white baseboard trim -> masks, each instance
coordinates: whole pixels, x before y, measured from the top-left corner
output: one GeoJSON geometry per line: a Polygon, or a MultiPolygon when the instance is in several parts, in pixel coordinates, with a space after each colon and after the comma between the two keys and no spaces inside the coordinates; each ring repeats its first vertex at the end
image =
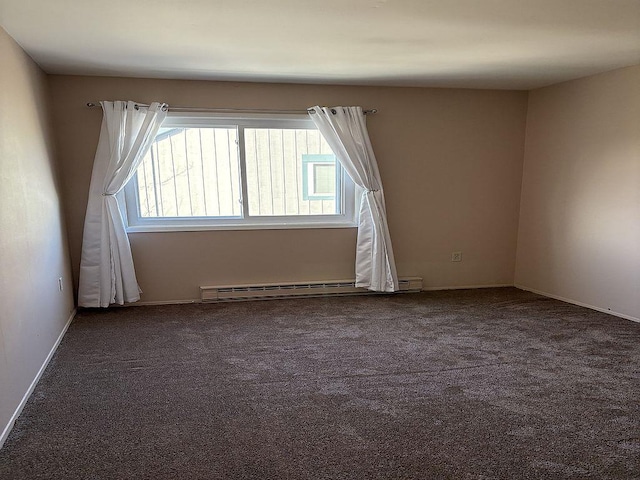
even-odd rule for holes
{"type": "MultiPolygon", "coordinates": [[[[192,299],[182,300],[158,300],[150,302],[142,302],[128,303],[124,305],[110,305],[110,307],[143,307],[147,305],[178,305],[192,303],[203,303],[201,299],[197,298],[192,299]]],[[[489,285],[469,285],[445,287],[422,287],[423,292],[434,290],[467,290],[473,288],[490,288],[513,287],[513,283],[503,283],[505,284],[489,285]]],[[[371,293],[369,292],[364,292],[364,294],[371,293]]],[[[343,297],[347,295],[339,295],[343,297]]],[[[360,293],[355,295],[361,295],[360,293]]]]}
{"type": "Polygon", "coordinates": [[[592,305],[577,301],[571,299],[556,295],[546,292],[530,288],[522,285],[516,284],[515,287],[519,289],[527,291],[547,297],[562,301],[568,303],[587,308],[604,313],[618,317],[628,320],[640,323],[640,318],[634,317],[610,310],[592,305]]]}
{"type": "MultiPolygon", "coordinates": [[[[123,305],[110,305],[110,308],[114,307],[118,308],[123,307],[150,306],[172,305],[183,304],[188,304],[203,303],[201,299],[166,300],[156,301],[141,301],[130,303],[123,305]]],[[[495,284],[491,285],[476,285],[454,286],[422,287],[422,291],[454,290],[463,289],[495,288],[512,287],[515,285],[512,284],[495,284]]]]}
{"type": "Polygon", "coordinates": [[[12,429],[16,421],[20,415],[28,400],[57,349],[68,329],[76,314],[77,310],[74,308],[69,317],[65,325],[39,370],[24,395],[7,425],[4,428],[0,437],[0,449],[2,448],[12,429]]]}
{"type": "Polygon", "coordinates": [[[128,303],[124,305],[112,305],[109,307],[126,307],[133,306],[131,307],[142,306],[167,305],[186,304],[202,303],[201,299],[184,299],[182,300],[173,300],[151,301],[140,301],[132,303],[128,303]]]}
{"type": "Polygon", "coordinates": [[[449,286],[427,287],[423,287],[421,291],[429,291],[450,290],[473,289],[491,288],[495,288],[514,287],[514,284],[498,284],[488,285],[485,284],[481,285],[476,285],[454,286],[449,286]]]}

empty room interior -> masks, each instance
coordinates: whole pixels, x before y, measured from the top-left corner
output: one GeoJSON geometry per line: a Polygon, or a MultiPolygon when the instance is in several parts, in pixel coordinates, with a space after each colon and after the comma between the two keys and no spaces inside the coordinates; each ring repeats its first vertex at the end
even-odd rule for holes
{"type": "Polygon", "coordinates": [[[640,4],[639,0],[461,0],[453,2],[426,0],[139,2],[0,0],[0,479],[194,478],[201,479],[636,479],[640,477],[640,4]]]}

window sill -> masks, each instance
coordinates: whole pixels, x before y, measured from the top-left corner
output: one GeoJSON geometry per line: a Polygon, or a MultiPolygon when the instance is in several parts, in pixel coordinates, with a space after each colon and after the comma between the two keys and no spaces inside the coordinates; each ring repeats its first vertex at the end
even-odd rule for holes
{"type": "Polygon", "coordinates": [[[299,229],[325,229],[348,228],[357,228],[357,224],[353,222],[315,222],[313,223],[252,223],[234,224],[202,225],[195,225],[183,224],[179,225],[155,224],[130,226],[126,228],[127,233],[177,232],[213,231],[222,230],[276,230],[299,229]]]}

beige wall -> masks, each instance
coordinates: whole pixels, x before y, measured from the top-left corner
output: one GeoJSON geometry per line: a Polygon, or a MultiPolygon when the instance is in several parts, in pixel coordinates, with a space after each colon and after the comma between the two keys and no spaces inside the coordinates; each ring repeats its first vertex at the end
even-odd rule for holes
{"type": "MultiPolygon", "coordinates": [[[[527,92],[438,89],[261,84],[62,76],[50,76],[55,127],[60,154],[73,269],[78,272],[83,222],[91,171],[101,120],[101,110],[85,108],[86,101],[130,99],[142,102],[161,101],[176,105],[211,107],[300,109],[315,105],[357,104],[380,109],[378,114],[367,120],[386,192],[390,228],[400,276],[423,276],[426,287],[513,284],[527,98],[527,92]],[[450,261],[451,251],[463,251],[463,263],[450,261]]],[[[353,278],[356,229],[217,231],[172,233],[136,233],[130,235],[139,281],[144,292],[141,301],[166,301],[198,298],[200,285],[353,278]]]]}
{"type": "Polygon", "coordinates": [[[635,318],[640,318],[640,66],[635,66],[530,92],[516,274],[516,284],[555,296],[635,318]]]}
{"type": "Polygon", "coordinates": [[[56,179],[47,111],[46,77],[0,27],[0,165],[0,279],[0,436],[8,425],[12,416],[66,324],[73,309],[71,275],[56,179]],[[63,277],[64,290],[59,292],[58,277],[63,277]]]}

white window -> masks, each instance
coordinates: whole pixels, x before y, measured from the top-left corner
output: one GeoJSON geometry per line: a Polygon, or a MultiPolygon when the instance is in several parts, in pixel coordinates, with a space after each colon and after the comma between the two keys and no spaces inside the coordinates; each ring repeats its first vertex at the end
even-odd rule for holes
{"type": "Polygon", "coordinates": [[[148,153],[141,163],[134,177],[125,188],[126,220],[130,231],[254,228],[355,227],[355,185],[345,173],[328,145],[307,116],[266,116],[236,117],[192,114],[188,116],[169,114],[148,153]]]}

